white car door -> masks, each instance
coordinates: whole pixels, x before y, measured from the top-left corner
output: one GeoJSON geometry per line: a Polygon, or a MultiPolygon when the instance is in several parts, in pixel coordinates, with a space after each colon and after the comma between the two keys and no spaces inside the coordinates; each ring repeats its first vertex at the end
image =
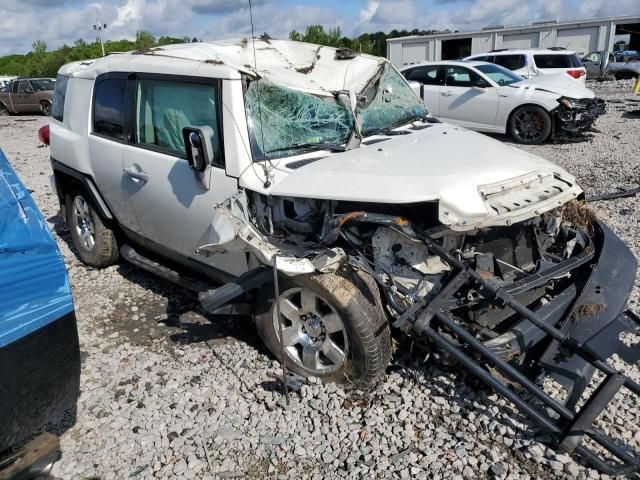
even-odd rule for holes
{"type": "Polygon", "coordinates": [[[497,89],[491,85],[488,81],[469,68],[457,65],[445,65],[444,69],[445,79],[445,84],[440,90],[439,117],[448,122],[481,131],[496,131],[495,122],[499,104],[499,97],[497,89]]]}
{"type": "Polygon", "coordinates": [[[127,73],[109,73],[97,77],[94,88],[93,113],[91,129],[88,139],[89,153],[89,160],[95,183],[102,197],[120,225],[131,232],[138,232],[138,224],[130,203],[130,191],[131,185],[123,181],[123,152],[126,139],[126,101],[127,73]]]}
{"type": "Polygon", "coordinates": [[[416,92],[422,99],[430,113],[435,116],[439,116],[440,104],[440,89],[443,84],[443,67],[440,65],[424,65],[403,71],[403,74],[408,81],[414,81],[419,83],[420,85],[416,92]]]}
{"type": "Polygon", "coordinates": [[[140,75],[133,81],[135,92],[133,139],[124,149],[123,160],[124,175],[123,181],[131,190],[130,199],[142,233],[150,248],[168,255],[175,254],[205,263],[231,274],[242,274],[247,268],[246,254],[217,254],[206,258],[195,253],[197,248],[211,242],[215,207],[238,191],[237,179],[226,175],[224,152],[222,146],[221,81],[207,78],[177,77],[162,75],[140,75]],[[210,126],[213,130],[212,144],[215,162],[202,173],[192,170],[186,159],[182,129],[187,126],[210,126]]]}

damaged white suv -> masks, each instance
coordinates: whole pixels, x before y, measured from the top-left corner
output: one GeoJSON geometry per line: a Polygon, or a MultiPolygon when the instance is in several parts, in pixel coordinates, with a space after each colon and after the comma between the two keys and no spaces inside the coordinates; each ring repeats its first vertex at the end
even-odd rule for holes
{"type": "Polygon", "coordinates": [[[458,326],[506,359],[523,358],[534,347],[543,352],[554,339],[530,328],[509,302],[515,299],[554,328],[571,329],[571,318],[597,273],[597,295],[603,308],[586,309],[583,316],[609,326],[624,309],[633,280],[635,261],[626,247],[577,200],[583,192],[573,176],[548,161],[463,128],[442,123],[431,116],[407,82],[387,60],[350,51],[289,41],[255,40],[246,40],[169,46],[66,65],[59,71],[50,130],[54,183],[78,256],[90,266],[106,267],[122,256],[143,268],[199,291],[202,304],[210,312],[233,311],[228,302],[245,295],[254,298],[256,326],[270,350],[294,371],[328,380],[371,384],[384,373],[392,352],[391,323],[412,334],[431,333],[433,317],[451,311],[458,326]],[[280,312],[275,308],[272,265],[279,271],[280,312]],[[602,262],[617,264],[616,272],[592,268],[602,262]],[[204,287],[193,278],[224,284],[218,288],[204,287]]]}

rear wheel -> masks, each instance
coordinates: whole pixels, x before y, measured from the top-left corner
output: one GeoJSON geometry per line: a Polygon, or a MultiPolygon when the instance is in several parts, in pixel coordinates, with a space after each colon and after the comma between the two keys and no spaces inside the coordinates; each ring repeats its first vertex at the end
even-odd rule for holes
{"type": "Polygon", "coordinates": [[[7,116],[10,114],[5,106],[6,105],[1,104],[0,105],[0,116],[7,116]]]}
{"type": "Polygon", "coordinates": [[[45,101],[41,102],[41,110],[42,114],[46,116],[50,116],[51,114],[51,110],[52,106],[51,103],[47,102],[48,101],[45,101]]]}
{"type": "Polygon", "coordinates": [[[517,108],[510,117],[509,126],[509,130],[511,135],[517,142],[525,144],[539,144],[545,141],[550,135],[552,126],[551,119],[548,113],[541,107],[530,105],[517,108]]]}
{"type": "Polygon", "coordinates": [[[290,370],[300,375],[318,377],[324,382],[352,383],[365,386],[373,384],[383,375],[391,356],[391,337],[387,319],[382,307],[377,286],[371,278],[362,274],[342,272],[338,274],[301,275],[292,278],[282,277],[280,288],[280,320],[275,309],[272,285],[260,290],[256,320],[257,329],[265,344],[280,361],[284,361],[290,370]],[[280,342],[280,325],[282,329],[283,349],[280,342]]]}
{"type": "Polygon", "coordinates": [[[76,190],[66,196],[66,203],[67,221],[75,249],[82,262],[92,267],[101,268],[114,264],[118,258],[118,248],[114,232],[103,223],[93,204],[84,192],[76,190]]]}

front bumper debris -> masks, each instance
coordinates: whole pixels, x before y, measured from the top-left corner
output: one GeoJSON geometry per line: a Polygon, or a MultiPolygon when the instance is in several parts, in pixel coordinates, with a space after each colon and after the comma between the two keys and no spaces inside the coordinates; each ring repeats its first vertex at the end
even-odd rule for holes
{"type": "Polygon", "coordinates": [[[599,98],[587,99],[569,99],[561,98],[559,100],[560,106],[553,111],[554,117],[554,137],[572,137],[590,130],[598,117],[606,112],[606,104],[605,100],[599,98]]]}
{"type": "MultiPolygon", "coordinates": [[[[535,285],[519,285],[512,288],[501,288],[484,278],[465,263],[452,255],[436,241],[426,235],[416,235],[429,249],[451,267],[456,276],[428,303],[418,302],[400,315],[394,325],[412,334],[425,337],[510,401],[539,426],[550,434],[556,447],[561,450],[576,454],[589,465],[609,475],[621,475],[640,471],[640,458],[631,449],[594,428],[593,423],[623,386],[633,395],[640,396],[640,385],[606,362],[614,352],[631,365],[640,360],[638,345],[627,346],[619,339],[622,331],[640,331],[640,319],[631,312],[624,310],[632,286],[636,268],[635,259],[624,243],[601,222],[596,229],[593,249],[584,251],[582,258],[572,258],[555,266],[559,269],[587,268],[590,261],[593,272],[578,295],[573,285],[557,296],[554,302],[535,312],[514,298],[516,294],[535,285]],[[504,308],[511,308],[524,319],[510,329],[503,337],[483,343],[459,324],[454,315],[457,303],[454,294],[464,286],[472,284],[482,297],[504,308]],[[541,374],[534,383],[512,360],[544,339],[551,340],[538,364],[541,374]],[[551,376],[568,390],[567,397],[562,402],[548,395],[539,385],[546,376],[551,376]],[[578,409],[578,401],[584,398],[591,378],[597,370],[605,378],[578,409]],[[485,366],[490,366],[501,375],[493,375],[485,366]],[[597,444],[598,450],[589,447],[586,443],[597,444]],[[583,442],[585,436],[591,442],[583,442]]],[[[533,284],[546,279],[534,279],[533,284]]]]}

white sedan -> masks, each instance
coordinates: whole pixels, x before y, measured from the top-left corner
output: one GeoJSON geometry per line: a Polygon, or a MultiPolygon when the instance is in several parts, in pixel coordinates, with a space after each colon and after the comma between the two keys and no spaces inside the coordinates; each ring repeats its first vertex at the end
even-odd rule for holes
{"type": "Polygon", "coordinates": [[[569,137],[591,129],[596,118],[605,112],[605,101],[594,97],[594,93],[563,74],[539,76],[530,79],[526,79],[498,65],[475,61],[440,61],[407,66],[400,70],[414,90],[418,93],[432,114],[444,121],[482,132],[507,133],[520,143],[531,144],[541,143],[551,137],[569,137]]]}

